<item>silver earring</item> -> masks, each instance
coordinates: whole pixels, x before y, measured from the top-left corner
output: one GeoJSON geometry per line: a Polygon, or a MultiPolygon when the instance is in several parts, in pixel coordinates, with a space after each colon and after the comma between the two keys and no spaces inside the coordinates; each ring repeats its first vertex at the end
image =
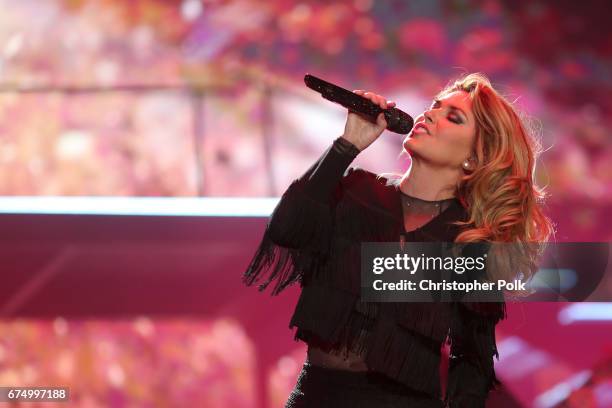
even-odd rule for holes
{"type": "Polygon", "coordinates": [[[468,169],[470,164],[469,163],[467,160],[463,162],[463,167],[466,169],[468,169]]]}

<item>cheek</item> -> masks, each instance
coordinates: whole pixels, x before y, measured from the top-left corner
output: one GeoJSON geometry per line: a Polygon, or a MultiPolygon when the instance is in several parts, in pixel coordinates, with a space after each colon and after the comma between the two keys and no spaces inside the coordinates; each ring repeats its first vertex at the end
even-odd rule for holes
{"type": "Polygon", "coordinates": [[[426,146],[424,145],[419,151],[422,155],[439,164],[455,168],[461,166],[462,162],[471,155],[472,147],[472,138],[470,134],[466,132],[458,132],[457,129],[445,129],[439,131],[435,137],[426,146]]]}
{"type": "Polygon", "coordinates": [[[443,141],[447,146],[455,152],[455,154],[464,158],[468,157],[472,150],[474,140],[474,136],[472,132],[467,130],[461,131],[456,131],[447,132],[443,141]]]}

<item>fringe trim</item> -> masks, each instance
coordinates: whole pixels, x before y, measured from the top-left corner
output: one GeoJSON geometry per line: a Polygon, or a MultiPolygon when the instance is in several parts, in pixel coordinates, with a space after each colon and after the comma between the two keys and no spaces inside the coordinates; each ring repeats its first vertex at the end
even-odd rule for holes
{"type": "Polygon", "coordinates": [[[260,292],[276,281],[272,295],[276,295],[288,286],[299,281],[304,285],[312,278],[321,281],[325,281],[331,286],[341,288],[356,294],[360,294],[360,251],[362,242],[385,242],[397,240],[399,222],[393,214],[359,199],[359,195],[367,195],[372,202],[372,194],[378,196],[381,203],[387,197],[385,187],[378,186],[373,173],[358,169],[341,181],[328,204],[317,201],[304,192],[304,182],[297,180],[292,183],[286,191],[275,209],[267,226],[261,243],[243,276],[243,281],[248,287],[258,282],[260,292]]]}
{"type": "Polygon", "coordinates": [[[496,377],[493,356],[499,361],[499,356],[496,344],[496,338],[495,327],[500,320],[507,317],[506,306],[503,302],[492,303],[480,302],[472,303],[453,303],[455,313],[451,323],[447,344],[450,344],[451,348],[448,383],[445,400],[452,407],[472,406],[477,407],[483,407],[489,392],[504,384],[496,377]]]}
{"type": "Polygon", "coordinates": [[[300,185],[294,182],[287,190],[275,209],[267,226],[262,240],[242,278],[243,283],[249,286],[260,282],[259,290],[263,292],[272,282],[276,282],[271,295],[276,295],[289,286],[298,281],[304,284],[313,272],[320,268],[324,259],[328,256],[333,225],[333,216],[330,206],[315,201],[300,190],[300,185]]]}
{"type": "Polygon", "coordinates": [[[313,283],[334,288],[348,292],[355,296],[360,296],[361,290],[361,243],[346,242],[339,239],[333,239],[331,254],[326,265],[313,276],[313,283]]]}
{"type": "Polygon", "coordinates": [[[381,207],[369,204],[373,199],[372,195],[377,196],[379,201],[383,204],[390,199],[389,190],[384,187],[378,185],[373,173],[356,170],[351,178],[343,180],[343,185],[335,197],[336,204],[334,208],[333,230],[331,237],[329,256],[325,265],[313,277],[313,282],[347,291],[355,295],[361,295],[361,244],[368,242],[396,242],[399,236],[399,221],[392,214],[381,207]]]}
{"type": "Polygon", "coordinates": [[[395,309],[384,314],[394,315],[396,321],[404,328],[414,331],[423,336],[439,343],[443,343],[448,333],[451,316],[451,304],[440,302],[436,303],[430,302],[405,302],[401,303],[391,303],[383,305],[395,309]]]}
{"type": "MultiPolygon", "coordinates": [[[[289,327],[298,327],[294,339],[313,343],[333,354],[348,356],[349,351],[363,356],[366,363],[372,370],[379,372],[413,389],[427,393],[436,398],[440,398],[440,381],[439,374],[440,350],[443,340],[435,341],[403,327],[395,321],[391,315],[386,315],[382,307],[388,304],[361,302],[358,296],[335,288],[313,285],[304,287],[289,327]]],[[[439,320],[440,325],[446,324],[439,320]]]]}
{"type": "Polygon", "coordinates": [[[305,276],[311,271],[317,268],[317,262],[315,257],[301,250],[285,248],[275,244],[266,231],[261,243],[248,267],[247,271],[243,275],[242,282],[249,287],[259,282],[258,291],[264,291],[271,283],[275,282],[271,295],[277,295],[287,287],[297,282],[303,282],[305,276]]]}
{"type": "MultiPolygon", "coordinates": [[[[334,215],[334,223],[330,255],[324,271],[318,271],[315,280],[324,284],[344,290],[359,296],[361,292],[361,244],[369,242],[397,242],[399,235],[399,221],[392,214],[377,206],[371,205],[360,196],[369,194],[379,196],[379,203],[387,199],[387,190],[381,190],[382,186],[375,185],[376,181],[374,177],[370,177],[370,173],[363,172],[362,176],[353,178],[355,185],[347,180],[343,190],[343,195],[336,205],[334,215]]],[[[373,201],[372,196],[367,199],[373,201]]]]}
{"type": "MultiPolygon", "coordinates": [[[[458,363],[451,358],[449,369],[449,377],[446,394],[444,401],[446,405],[450,408],[468,407],[473,408],[485,408],[485,404],[490,387],[485,383],[479,380],[481,378],[479,373],[475,367],[469,364],[462,362],[458,363]]],[[[497,380],[493,372],[492,378],[497,380]]]]}
{"type": "MultiPolygon", "coordinates": [[[[296,326],[302,330],[310,332],[314,334],[322,340],[333,345],[338,345],[340,337],[353,310],[357,299],[355,295],[332,288],[315,285],[304,286],[289,325],[290,329],[296,326]]],[[[296,332],[295,340],[299,339],[296,332]]]]}
{"type": "Polygon", "coordinates": [[[366,363],[371,369],[381,372],[413,389],[426,393],[436,398],[440,398],[440,387],[439,366],[441,357],[440,352],[441,343],[430,342],[409,331],[400,327],[393,321],[381,316],[376,322],[376,326],[368,342],[368,349],[366,355],[366,363]]]}

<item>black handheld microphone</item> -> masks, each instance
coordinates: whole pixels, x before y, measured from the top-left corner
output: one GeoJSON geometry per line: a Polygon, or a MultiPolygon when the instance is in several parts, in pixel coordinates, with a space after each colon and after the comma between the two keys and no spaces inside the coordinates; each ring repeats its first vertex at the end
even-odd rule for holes
{"type": "Polygon", "coordinates": [[[305,84],[310,88],[320,93],[322,97],[331,101],[339,104],[350,110],[360,114],[369,121],[375,124],[379,114],[383,111],[387,124],[387,130],[401,134],[405,134],[409,133],[413,126],[414,122],[413,118],[406,113],[393,107],[384,110],[369,100],[355,93],[323,80],[307,73],[304,78],[305,84]]]}

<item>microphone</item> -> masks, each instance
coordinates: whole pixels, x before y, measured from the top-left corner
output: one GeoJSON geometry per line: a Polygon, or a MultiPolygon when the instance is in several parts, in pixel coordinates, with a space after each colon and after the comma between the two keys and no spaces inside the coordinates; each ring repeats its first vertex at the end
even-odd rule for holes
{"type": "Polygon", "coordinates": [[[380,106],[361,96],[355,93],[323,80],[307,73],[304,78],[305,84],[310,88],[320,93],[322,97],[331,101],[339,104],[350,110],[360,114],[369,121],[376,124],[376,119],[381,112],[384,112],[385,119],[387,122],[387,130],[401,134],[408,134],[414,125],[414,119],[406,113],[394,107],[383,110],[380,106]]]}

